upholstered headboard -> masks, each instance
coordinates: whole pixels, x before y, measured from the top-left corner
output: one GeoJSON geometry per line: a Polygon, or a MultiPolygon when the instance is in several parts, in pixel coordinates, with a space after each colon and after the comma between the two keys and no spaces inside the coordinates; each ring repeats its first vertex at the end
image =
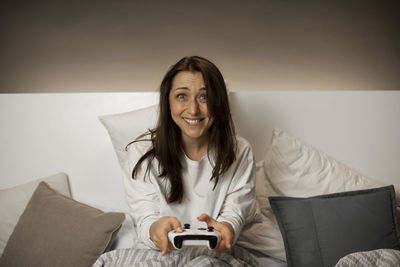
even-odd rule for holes
{"type": "MultiPolygon", "coordinates": [[[[118,113],[137,109],[157,103],[158,93],[79,93],[57,94],[0,94],[1,147],[0,152],[0,188],[5,188],[62,171],[69,174],[73,198],[88,203],[111,207],[126,208],[123,190],[121,169],[107,132],[98,119],[99,115],[118,113]]],[[[366,176],[400,188],[400,118],[400,91],[269,91],[247,92],[242,91],[230,93],[233,117],[239,134],[248,139],[252,145],[257,160],[263,159],[273,128],[281,128],[307,143],[330,155],[366,176]]]]}

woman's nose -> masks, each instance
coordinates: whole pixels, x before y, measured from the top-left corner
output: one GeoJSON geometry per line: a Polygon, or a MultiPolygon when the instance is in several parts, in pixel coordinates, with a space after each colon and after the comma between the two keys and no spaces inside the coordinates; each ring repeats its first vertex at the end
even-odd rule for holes
{"type": "Polygon", "coordinates": [[[188,106],[188,112],[193,115],[196,115],[199,111],[199,105],[196,99],[193,99],[189,101],[188,106]]]}

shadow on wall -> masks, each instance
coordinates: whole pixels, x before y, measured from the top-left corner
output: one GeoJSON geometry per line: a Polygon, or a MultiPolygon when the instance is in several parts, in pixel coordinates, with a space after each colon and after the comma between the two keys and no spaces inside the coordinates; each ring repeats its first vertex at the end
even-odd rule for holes
{"type": "Polygon", "coordinates": [[[5,0],[1,8],[0,77],[0,93],[36,92],[97,92],[120,91],[155,91],[167,69],[184,55],[200,55],[208,58],[219,66],[233,91],[253,90],[397,90],[400,83],[400,38],[398,34],[400,6],[400,1],[313,1],[309,0],[291,3],[287,1],[254,1],[250,4],[242,1],[203,1],[199,2],[175,1],[17,1],[5,0]]]}

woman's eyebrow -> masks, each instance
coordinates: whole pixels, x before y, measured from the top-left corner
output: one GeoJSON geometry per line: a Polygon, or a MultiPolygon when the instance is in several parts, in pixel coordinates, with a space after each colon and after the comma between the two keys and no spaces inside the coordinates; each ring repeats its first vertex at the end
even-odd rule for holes
{"type": "Polygon", "coordinates": [[[185,90],[189,90],[189,88],[187,87],[178,87],[173,89],[174,90],[178,90],[182,89],[185,90]]]}
{"type": "MultiPolygon", "coordinates": [[[[187,87],[178,87],[173,89],[174,91],[182,89],[183,90],[189,90],[189,88],[187,87]]],[[[203,87],[198,90],[205,90],[206,92],[206,87],[203,87]]]]}

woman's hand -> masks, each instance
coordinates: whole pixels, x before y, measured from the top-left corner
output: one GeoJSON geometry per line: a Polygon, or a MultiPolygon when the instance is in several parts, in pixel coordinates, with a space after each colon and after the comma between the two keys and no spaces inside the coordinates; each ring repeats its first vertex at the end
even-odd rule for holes
{"type": "Polygon", "coordinates": [[[219,252],[226,252],[230,250],[232,246],[234,238],[234,230],[231,224],[227,222],[219,222],[217,221],[213,218],[206,214],[201,214],[197,219],[206,223],[207,223],[207,226],[212,226],[215,230],[219,231],[221,235],[221,239],[217,248],[216,248],[212,251],[219,252]]]}
{"type": "Polygon", "coordinates": [[[175,249],[171,243],[169,241],[168,236],[168,232],[172,230],[174,230],[177,232],[182,232],[181,224],[179,220],[175,217],[171,217],[165,216],[159,219],[153,223],[150,227],[150,238],[157,247],[161,249],[162,253],[162,256],[166,256],[167,252],[171,251],[175,249]]]}

